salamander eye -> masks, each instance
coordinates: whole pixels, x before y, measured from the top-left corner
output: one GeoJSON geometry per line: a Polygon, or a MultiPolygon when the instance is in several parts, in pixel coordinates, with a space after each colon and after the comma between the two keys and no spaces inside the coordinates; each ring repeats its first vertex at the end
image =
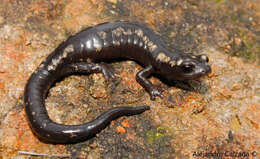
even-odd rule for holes
{"type": "Polygon", "coordinates": [[[181,67],[182,71],[185,73],[189,73],[193,71],[194,67],[194,65],[189,63],[190,64],[183,64],[181,67]]]}
{"type": "Polygon", "coordinates": [[[205,55],[200,55],[200,59],[204,61],[209,62],[209,58],[205,55]]]}

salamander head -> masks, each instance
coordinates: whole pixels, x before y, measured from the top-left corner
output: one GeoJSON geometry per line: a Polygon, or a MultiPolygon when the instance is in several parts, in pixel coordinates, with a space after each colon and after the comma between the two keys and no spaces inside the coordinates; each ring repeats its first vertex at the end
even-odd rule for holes
{"type": "Polygon", "coordinates": [[[169,57],[168,60],[166,57],[159,59],[161,61],[159,70],[159,74],[161,74],[169,80],[187,80],[196,79],[206,75],[211,72],[211,68],[208,63],[209,60],[207,56],[205,55],[182,54],[181,54],[182,56],[177,57],[173,58],[169,57]]]}
{"type": "Polygon", "coordinates": [[[183,59],[179,59],[176,64],[177,64],[176,67],[178,74],[178,75],[181,80],[192,79],[196,79],[200,77],[204,76],[209,73],[211,72],[211,68],[208,63],[209,60],[207,56],[206,55],[202,55],[196,56],[192,55],[190,56],[184,57],[183,59]]]}

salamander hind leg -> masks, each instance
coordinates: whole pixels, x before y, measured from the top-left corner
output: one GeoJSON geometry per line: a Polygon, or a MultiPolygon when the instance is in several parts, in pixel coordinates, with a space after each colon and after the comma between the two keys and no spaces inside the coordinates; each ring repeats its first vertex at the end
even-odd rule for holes
{"type": "Polygon", "coordinates": [[[72,73],[102,73],[106,79],[107,80],[111,79],[115,79],[115,71],[110,67],[107,64],[103,63],[95,63],[81,62],[77,62],[79,63],[74,63],[66,65],[61,72],[66,72],[67,74],[72,73]]]}
{"type": "Polygon", "coordinates": [[[103,63],[100,63],[98,64],[102,73],[106,80],[110,80],[110,79],[114,80],[116,78],[115,73],[116,75],[116,71],[110,66],[105,63],[101,62],[103,63]]]}

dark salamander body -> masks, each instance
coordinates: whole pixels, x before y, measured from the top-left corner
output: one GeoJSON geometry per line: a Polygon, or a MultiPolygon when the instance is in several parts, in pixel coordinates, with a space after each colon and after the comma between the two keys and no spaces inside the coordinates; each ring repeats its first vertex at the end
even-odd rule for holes
{"type": "Polygon", "coordinates": [[[154,86],[147,78],[153,73],[159,74],[169,80],[185,80],[198,78],[205,75],[211,71],[207,56],[203,55],[196,56],[192,54],[187,54],[170,49],[164,43],[151,29],[135,23],[118,21],[101,24],[94,27],[88,28],[70,37],[62,43],[45,59],[31,76],[25,88],[25,108],[30,124],[31,128],[38,138],[44,141],[52,143],[73,143],[85,140],[93,136],[108,125],[114,119],[126,115],[135,115],[150,109],[148,106],[129,107],[121,107],[113,108],[104,113],[92,121],[81,125],[64,125],[53,122],[49,117],[45,107],[45,100],[47,92],[53,83],[60,78],[75,73],[102,73],[106,79],[115,78],[114,71],[101,61],[120,58],[133,60],[143,65],[144,69],[139,72],[136,76],[137,82],[149,93],[152,100],[157,96],[162,97],[162,90],[158,87],[154,86]]]}

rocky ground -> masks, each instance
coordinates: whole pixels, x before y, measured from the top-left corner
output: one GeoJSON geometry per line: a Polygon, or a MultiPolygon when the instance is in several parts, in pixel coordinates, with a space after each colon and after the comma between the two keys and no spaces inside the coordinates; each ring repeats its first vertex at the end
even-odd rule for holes
{"type": "Polygon", "coordinates": [[[35,158],[42,158],[43,155],[78,158],[96,159],[103,158],[138,158],[156,159],[179,158],[183,159],[190,158],[214,157],[231,158],[239,157],[250,158],[260,158],[260,152],[260,61],[260,0],[254,0],[151,0],[55,0],[0,0],[0,158],[26,158],[31,156],[25,153],[36,154],[35,158]],[[158,98],[154,101],[150,100],[148,95],[135,80],[135,75],[142,67],[132,61],[119,61],[111,64],[119,74],[118,79],[113,82],[107,82],[101,74],[92,74],[88,76],[70,76],[59,82],[51,89],[46,101],[47,108],[51,118],[57,122],[67,124],[79,124],[91,120],[109,108],[122,105],[151,105],[151,110],[137,116],[119,118],[95,137],[85,142],[69,145],[53,145],[40,142],[32,133],[28,125],[24,111],[23,94],[25,84],[30,75],[44,58],[64,40],[69,36],[87,27],[100,23],[115,20],[126,20],[144,23],[158,32],[169,45],[184,52],[204,53],[209,56],[212,73],[200,81],[190,81],[190,90],[184,90],[178,87],[183,87],[183,83],[177,82],[171,85],[166,84],[156,77],[152,77],[152,82],[166,88],[163,99],[158,98]]]}

